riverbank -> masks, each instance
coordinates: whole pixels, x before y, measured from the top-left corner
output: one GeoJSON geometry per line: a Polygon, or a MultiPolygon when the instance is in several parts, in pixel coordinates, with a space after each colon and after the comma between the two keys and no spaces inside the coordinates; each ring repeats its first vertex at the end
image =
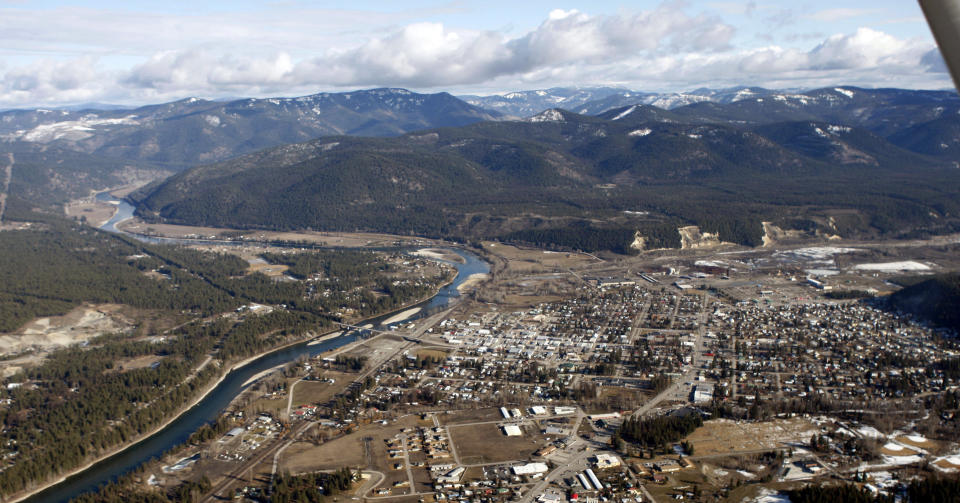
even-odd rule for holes
{"type": "Polygon", "coordinates": [[[115,217],[119,211],[119,205],[109,203],[95,200],[90,201],[76,201],[65,204],[63,208],[64,214],[70,218],[85,218],[88,225],[98,228],[102,227],[115,217]]]}
{"type": "MultiPolygon", "coordinates": [[[[311,342],[328,341],[343,333],[338,326],[324,333],[307,337],[300,337],[251,356],[243,360],[223,365],[217,378],[211,380],[195,397],[158,425],[132,440],[107,450],[102,454],[87,462],[29,490],[9,497],[3,501],[18,502],[30,499],[83,473],[99,464],[121,455],[159,435],[210,396],[233,372],[270,355],[300,344],[307,345],[311,342]]],[[[459,273],[446,278],[429,294],[382,313],[352,322],[359,323],[380,319],[402,311],[409,310],[414,306],[428,302],[456,280],[459,273]]],[[[212,356],[194,371],[194,376],[208,365],[217,365],[216,361],[212,356]]],[[[118,476],[128,472],[132,468],[123,468],[122,470],[105,472],[111,477],[118,476]]],[[[68,496],[56,496],[56,501],[63,501],[80,493],[67,492],[68,496]]],[[[355,341],[350,341],[337,348],[341,349],[353,347],[355,341]]],[[[164,451],[180,445],[181,439],[171,444],[164,451]]],[[[84,484],[89,477],[80,477],[77,483],[84,484]]],[[[103,479],[98,479],[92,484],[101,484],[103,479]]],[[[96,470],[93,477],[97,477],[100,472],[96,470]]]]}
{"type": "Polygon", "coordinates": [[[427,258],[463,264],[465,261],[461,256],[447,250],[436,248],[422,248],[410,253],[412,255],[427,258]]]}
{"type": "MultiPolygon", "coordinates": [[[[12,496],[8,503],[16,503],[26,500],[79,474],[98,464],[133,448],[164,430],[210,395],[231,373],[244,367],[257,360],[270,354],[310,340],[309,338],[301,338],[275,347],[237,362],[230,364],[229,368],[219,374],[218,378],[203,388],[202,392],[187,404],[178,409],[176,413],[159,425],[125,444],[109,450],[89,462],[62,475],[55,480],[46,483],[22,495],[12,496]]],[[[217,360],[211,357],[193,372],[195,376],[208,364],[216,364],[217,360]]],[[[332,329],[331,331],[321,335],[319,337],[337,333],[338,329],[332,329]]]]}
{"type": "Polygon", "coordinates": [[[393,316],[385,320],[382,324],[387,325],[403,321],[420,312],[421,308],[418,307],[416,308],[409,309],[393,316]]]}
{"type": "Polygon", "coordinates": [[[485,273],[476,273],[471,275],[463,282],[457,287],[458,292],[462,292],[471,288],[482,282],[483,282],[490,278],[490,275],[485,273]]]}

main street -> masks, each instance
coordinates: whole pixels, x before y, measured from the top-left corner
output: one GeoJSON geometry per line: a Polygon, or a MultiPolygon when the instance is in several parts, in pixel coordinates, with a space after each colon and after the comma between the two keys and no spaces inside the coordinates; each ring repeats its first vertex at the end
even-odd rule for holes
{"type": "Polygon", "coordinates": [[[701,308],[698,318],[698,323],[691,362],[682,373],[679,379],[675,380],[667,387],[631,414],[635,417],[642,417],[657,408],[660,403],[669,400],[685,401],[689,399],[693,389],[691,385],[701,366],[703,359],[707,312],[706,311],[709,297],[705,291],[702,298],[701,308]]]}

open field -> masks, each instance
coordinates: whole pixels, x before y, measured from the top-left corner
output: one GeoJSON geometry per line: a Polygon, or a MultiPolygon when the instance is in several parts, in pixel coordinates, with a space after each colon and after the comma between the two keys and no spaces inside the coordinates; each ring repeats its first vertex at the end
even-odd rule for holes
{"type": "Polygon", "coordinates": [[[490,423],[465,426],[449,427],[451,439],[455,446],[462,464],[467,465],[485,463],[493,463],[527,459],[541,446],[543,439],[536,427],[528,425],[522,425],[523,435],[515,437],[506,437],[497,424],[490,423]]]}
{"type": "MultiPolygon", "coordinates": [[[[462,424],[475,422],[492,421],[503,419],[498,408],[485,408],[481,409],[466,409],[438,415],[437,417],[440,424],[451,426],[458,424],[462,424]]],[[[506,406],[509,408],[513,408],[513,406],[506,406]]]]}
{"type": "Polygon", "coordinates": [[[919,454],[919,451],[905,447],[902,447],[893,443],[888,443],[880,449],[881,453],[888,456],[913,456],[919,454]]]}
{"type": "Polygon", "coordinates": [[[85,201],[81,202],[68,203],[64,208],[64,210],[67,216],[73,218],[85,218],[87,223],[95,227],[99,227],[111,219],[115,214],[117,210],[116,206],[108,203],[96,201],[85,201]]]}
{"type": "Polygon", "coordinates": [[[263,262],[265,263],[251,263],[248,269],[248,274],[260,273],[270,277],[280,277],[284,275],[289,268],[289,266],[281,264],[271,264],[263,262]]]}
{"type": "Polygon", "coordinates": [[[925,438],[914,435],[903,435],[895,439],[896,441],[906,445],[919,448],[930,451],[935,451],[940,447],[939,443],[925,438]]]}
{"type": "MultiPolygon", "coordinates": [[[[295,386],[292,402],[293,407],[295,408],[302,404],[322,404],[328,402],[337,392],[342,391],[342,383],[343,379],[350,379],[351,374],[347,374],[331,371],[327,371],[323,376],[327,378],[334,378],[336,382],[332,384],[322,381],[307,380],[301,381],[295,386]]],[[[355,373],[351,376],[355,377],[355,373]]]]}
{"type": "Polygon", "coordinates": [[[333,470],[348,466],[352,467],[366,466],[367,462],[364,453],[363,435],[349,434],[318,445],[303,441],[292,444],[282,455],[279,470],[287,470],[292,474],[324,470],[333,470]]]}
{"type": "MultiPolygon", "coordinates": [[[[388,440],[394,440],[404,429],[421,425],[417,416],[407,416],[385,426],[375,423],[362,426],[358,431],[324,442],[316,443],[312,441],[302,440],[291,445],[282,455],[278,469],[298,473],[337,469],[346,466],[381,472],[386,478],[376,486],[383,488],[393,488],[393,483],[408,480],[406,465],[403,457],[391,458],[388,454],[388,440]],[[393,468],[397,464],[402,466],[398,469],[393,468]]],[[[430,479],[425,469],[421,467],[411,468],[418,489],[426,489],[430,479]]],[[[409,452],[411,460],[424,461],[423,452],[409,452]]],[[[411,488],[396,488],[395,494],[407,493],[411,488]]]]}
{"type": "Polygon", "coordinates": [[[146,355],[138,357],[116,360],[114,369],[119,372],[125,372],[149,367],[163,360],[164,356],[154,355],[146,355]]]}
{"type": "Polygon", "coordinates": [[[291,232],[267,231],[255,231],[197,226],[189,226],[153,223],[148,224],[137,218],[133,218],[120,225],[121,229],[129,232],[147,234],[175,238],[196,238],[217,239],[241,236],[246,239],[260,241],[282,240],[287,241],[300,241],[334,247],[371,247],[392,246],[398,244],[409,245],[430,243],[430,240],[406,236],[372,233],[350,233],[305,231],[291,232]]]}
{"type": "Polygon", "coordinates": [[[579,267],[599,261],[595,258],[588,255],[572,253],[547,251],[530,248],[522,248],[510,245],[484,241],[482,245],[484,251],[508,261],[507,271],[523,273],[563,270],[573,267],[579,267]]]}
{"type": "Polygon", "coordinates": [[[445,351],[433,349],[422,349],[417,351],[416,356],[419,358],[432,358],[437,359],[441,361],[447,357],[448,353],[445,351]]]}
{"type": "Polygon", "coordinates": [[[724,454],[735,455],[739,452],[746,452],[783,447],[788,443],[802,443],[808,441],[811,435],[818,431],[817,427],[810,422],[801,418],[785,419],[758,423],[738,422],[724,419],[708,421],[686,439],[694,445],[696,457],[724,454]]]}

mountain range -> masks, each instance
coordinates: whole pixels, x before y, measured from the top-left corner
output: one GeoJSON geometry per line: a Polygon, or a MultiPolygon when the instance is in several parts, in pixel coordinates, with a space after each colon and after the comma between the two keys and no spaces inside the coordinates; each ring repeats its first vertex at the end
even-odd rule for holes
{"type": "Polygon", "coordinates": [[[462,100],[445,93],[425,95],[399,89],[379,89],[291,98],[209,101],[193,99],[126,110],[21,110],[0,113],[0,152],[16,153],[12,187],[23,187],[22,196],[43,203],[60,202],[79,193],[143,175],[184,171],[133,194],[143,216],[151,220],[237,227],[302,228],[407,232],[460,239],[499,238],[586,249],[618,249],[680,245],[676,227],[695,224],[727,241],[752,245],[763,242],[762,221],[819,235],[899,235],[956,230],[960,116],[960,98],[953,92],[855,88],[844,85],[798,93],[746,87],[667,94],[639,93],[614,88],[542,90],[462,100]],[[67,163],[80,174],[60,175],[67,163]]]}
{"type": "Polygon", "coordinates": [[[910,151],[865,128],[811,120],[777,122],[724,120],[715,107],[698,116],[682,108],[669,111],[645,105],[633,105],[592,117],[554,108],[520,121],[488,121],[460,127],[427,130],[392,138],[331,137],[269,150],[184,172],[133,194],[143,216],[150,220],[225,227],[381,231],[461,239],[492,238],[579,249],[633,249],[680,245],[678,227],[694,224],[726,241],[753,246],[763,243],[763,222],[820,235],[903,235],[957,230],[960,203],[955,198],[960,173],[947,159],[910,151]]]}
{"type": "Polygon", "coordinates": [[[716,90],[703,88],[687,92],[660,93],[637,91],[614,87],[556,88],[515,92],[486,96],[464,95],[459,97],[468,103],[485,109],[497,111],[509,117],[528,117],[550,108],[561,108],[582,114],[595,115],[614,108],[635,104],[651,105],[659,108],[670,109],[702,102],[730,103],[743,99],[767,96],[779,92],[762,88],[741,86],[732,88],[716,90]]]}
{"type": "Polygon", "coordinates": [[[174,169],[223,159],[269,147],[331,135],[390,136],[425,128],[462,125],[499,118],[499,113],[491,113],[468,104],[446,93],[420,94],[401,89],[374,89],[349,93],[324,93],[295,98],[246,99],[221,102],[191,98],[175,102],[129,109],[83,110],[15,110],[0,113],[0,138],[8,141],[60,146],[88,154],[162,164],[174,169]]]}

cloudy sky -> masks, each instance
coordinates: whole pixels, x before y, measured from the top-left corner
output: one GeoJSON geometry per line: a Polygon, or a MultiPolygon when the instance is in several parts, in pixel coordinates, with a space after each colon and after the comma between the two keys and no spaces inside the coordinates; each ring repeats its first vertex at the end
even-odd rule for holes
{"type": "Polygon", "coordinates": [[[191,1],[91,0],[80,2],[45,0],[0,0],[0,108],[65,105],[90,102],[138,104],[197,97],[293,96],[321,92],[387,86],[423,91],[484,94],[567,85],[615,85],[643,91],[681,91],[697,88],[754,85],[776,88],[806,88],[845,84],[868,87],[951,88],[951,82],[915,0],[605,1],[533,0],[509,1],[355,0],[350,2],[217,0],[191,1]]]}

